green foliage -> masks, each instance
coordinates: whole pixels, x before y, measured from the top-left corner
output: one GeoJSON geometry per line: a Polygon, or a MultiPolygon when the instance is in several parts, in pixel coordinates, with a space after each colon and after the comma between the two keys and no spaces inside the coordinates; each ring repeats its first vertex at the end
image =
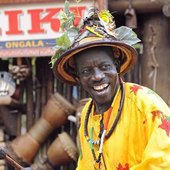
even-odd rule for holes
{"type": "Polygon", "coordinates": [[[135,32],[130,28],[125,26],[122,26],[114,30],[115,32],[115,37],[119,40],[129,45],[133,45],[139,42],[140,42],[140,40],[137,36],[135,32]]]}
{"type": "Polygon", "coordinates": [[[68,1],[65,1],[65,3],[64,10],[61,10],[58,16],[60,20],[61,26],[60,26],[62,30],[67,30],[71,27],[73,26],[74,18],[74,14],[69,11],[69,9],[70,5],[68,1]]]}
{"type": "Polygon", "coordinates": [[[67,34],[68,33],[65,33],[60,36],[61,37],[56,38],[56,42],[57,46],[61,47],[63,50],[68,49],[66,48],[70,47],[71,43],[69,38],[67,34]]]}
{"type": "Polygon", "coordinates": [[[64,9],[59,12],[58,16],[60,20],[60,27],[63,32],[64,30],[64,32],[61,36],[56,38],[56,45],[54,47],[55,53],[56,54],[52,56],[51,61],[51,67],[53,68],[55,61],[60,57],[62,52],[71,46],[75,39],[79,33],[79,28],[75,27],[74,24],[75,17],[74,13],[69,10],[70,6],[70,5],[69,1],[66,0],[65,3],[64,9]]]}

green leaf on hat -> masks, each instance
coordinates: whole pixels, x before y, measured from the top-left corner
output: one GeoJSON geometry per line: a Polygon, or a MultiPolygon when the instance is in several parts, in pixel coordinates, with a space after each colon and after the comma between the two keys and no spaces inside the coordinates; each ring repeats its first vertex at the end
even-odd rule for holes
{"type": "Polygon", "coordinates": [[[60,57],[61,53],[69,47],[71,46],[71,42],[69,36],[68,37],[67,33],[65,33],[60,36],[61,37],[56,38],[56,46],[53,47],[53,50],[54,48],[56,52],[55,53],[51,58],[50,65],[51,63],[51,67],[52,69],[57,59],[60,57]]]}
{"type": "Polygon", "coordinates": [[[64,9],[59,12],[58,16],[60,20],[60,28],[64,31],[65,31],[62,35],[56,38],[56,45],[52,48],[55,50],[55,54],[51,57],[51,66],[53,69],[54,64],[59,57],[61,56],[62,52],[69,48],[72,44],[77,36],[78,36],[79,30],[79,28],[75,27],[73,23],[75,18],[74,13],[70,11],[70,5],[69,1],[66,0],[65,3],[64,9]]]}
{"type": "Polygon", "coordinates": [[[57,46],[61,46],[63,50],[68,49],[66,48],[70,47],[71,43],[69,38],[67,34],[65,32],[63,35],[57,38],[56,39],[56,44],[57,46]]]}
{"type": "Polygon", "coordinates": [[[77,38],[79,31],[79,29],[75,27],[73,27],[67,30],[67,34],[70,40],[70,44],[71,46],[74,41],[76,36],[77,38]]]}
{"type": "Polygon", "coordinates": [[[72,27],[74,19],[74,14],[72,13],[71,12],[69,16],[67,16],[67,18],[63,24],[63,26],[66,30],[70,28],[71,27],[72,27]]]}
{"type": "Polygon", "coordinates": [[[64,29],[64,23],[66,22],[67,18],[66,14],[61,10],[58,15],[58,16],[60,19],[60,26],[63,31],[64,29]]]}
{"type": "Polygon", "coordinates": [[[130,28],[125,26],[122,26],[114,30],[115,37],[116,39],[125,43],[129,45],[133,45],[141,41],[137,36],[135,32],[130,28]]]}
{"type": "Polygon", "coordinates": [[[66,14],[67,15],[71,14],[70,13],[69,9],[70,5],[69,1],[66,0],[65,2],[64,11],[66,14]]]}
{"type": "Polygon", "coordinates": [[[58,48],[55,53],[51,58],[50,65],[51,63],[51,68],[53,68],[56,61],[60,56],[62,51],[61,47],[58,46],[57,48],[58,48]]]}
{"type": "Polygon", "coordinates": [[[66,30],[70,28],[73,24],[74,20],[74,14],[72,12],[71,13],[69,9],[70,5],[68,1],[65,1],[65,3],[64,10],[61,10],[58,15],[58,16],[60,20],[61,26],[60,26],[63,31],[65,29],[66,30]]]}

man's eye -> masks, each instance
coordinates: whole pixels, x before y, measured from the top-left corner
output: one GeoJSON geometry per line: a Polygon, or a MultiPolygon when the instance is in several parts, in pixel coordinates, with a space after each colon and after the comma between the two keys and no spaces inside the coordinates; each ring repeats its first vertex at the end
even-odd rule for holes
{"type": "Polygon", "coordinates": [[[89,70],[91,69],[86,69],[81,71],[81,75],[89,75],[91,71],[89,70]]]}
{"type": "Polygon", "coordinates": [[[102,70],[106,70],[110,69],[111,66],[108,64],[104,64],[106,65],[102,65],[101,68],[102,70]]]}

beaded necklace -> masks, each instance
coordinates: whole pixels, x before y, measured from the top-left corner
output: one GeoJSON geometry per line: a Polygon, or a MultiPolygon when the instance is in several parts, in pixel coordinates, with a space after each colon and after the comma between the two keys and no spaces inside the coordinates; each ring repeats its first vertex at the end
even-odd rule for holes
{"type": "Polygon", "coordinates": [[[98,142],[93,141],[93,133],[94,127],[90,128],[90,136],[89,138],[88,131],[88,124],[89,118],[93,104],[93,102],[92,100],[90,104],[86,113],[84,124],[84,135],[90,146],[90,148],[92,152],[93,158],[95,162],[94,163],[94,167],[96,170],[100,170],[101,166],[101,160],[102,152],[104,141],[110,137],[116,126],[119,120],[121,113],[124,101],[124,97],[125,95],[124,91],[124,87],[123,83],[120,84],[121,92],[121,97],[119,106],[117,114],[115,119],[109,131],[107,132],[108,125],[111,113],[113,108],[111,107],[109,108],[107,116],[105,126],[104,124],[104,129],[102,133],[101,137],[98,141],[98,142]],[[93,144],[97,144],[95,143],[99,144],[99,153],[97,158],[94,150],[93,145],[93,144]]]}

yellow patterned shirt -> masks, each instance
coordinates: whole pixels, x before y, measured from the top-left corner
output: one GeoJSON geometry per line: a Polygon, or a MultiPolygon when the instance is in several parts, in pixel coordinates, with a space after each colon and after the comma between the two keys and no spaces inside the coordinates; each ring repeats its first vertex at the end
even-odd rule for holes
{"type": "MultiPolygon", "coordinates": [[[[125,97],[120,119],[119,120],[116,127],[111,135],[108,139],[104,141],[103,150],[103,155],[101,158],[101,170],[166,170],[170,170],[170,109],[160,97],[154,92],[152,90],[137,84],[129,83],[124,83],[125,97]]],[[[81,125],[79,130],[80,144],[81,145],[80,154],[77,167],[77,170],[94,170],[94,159],[90,147],[89,143],[84,135],[84,125],[85,117],[90,101],[85,105],[85,106],[82,112],[81,119],[81,125]]],[[[89,118],[88,125],[88,133],[90,133],[90,128],[94,127],[93,136],[93,140],[97,140],[100,129],[100,121],[102,118],[102,114],[94,114],[94,108],[92,108],[89,118]]],[[[120,88],[116,95],[112,104],[113,109],[109,120],[107,132],[109,131],[114,121],[118,111],[121,95],[120,88]]],[[[97,145],[93,145],[96,157],[98,156],[99,146],[97,145]]],[[[107,112],[105,112],[103,118],[103,122],[106,122],[107,112]]]]}

